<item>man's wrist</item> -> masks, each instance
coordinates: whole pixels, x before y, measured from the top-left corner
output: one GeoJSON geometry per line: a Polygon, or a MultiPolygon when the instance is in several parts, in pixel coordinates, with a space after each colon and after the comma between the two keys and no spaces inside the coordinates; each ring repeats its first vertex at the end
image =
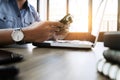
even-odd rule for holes
{"type": "Polygon", "coordinates": [[[23,28],[22,30],[24,34],[24,40],[26,43],[30,43],[33,42],[31,32],[31,30],[27,28],[23,28]]]}
{"type": "Polygon", "coordinates": [[[24,38],[24,34],[21,28],[16,28],[15,30],[14,28],[11,34],[12,39],[15,43],[20,44],[25,44],[24,38]]]}

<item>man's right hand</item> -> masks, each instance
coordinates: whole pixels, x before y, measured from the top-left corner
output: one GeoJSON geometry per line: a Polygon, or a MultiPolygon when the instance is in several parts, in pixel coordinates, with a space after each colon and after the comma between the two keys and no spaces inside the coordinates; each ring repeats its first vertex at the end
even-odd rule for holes
{"type": "Polygon", "coordinates": [[[42,42],[51,38],[52,38],[56,31],[59,31],[59,27],[57,26],[64,27],[64,24],[63,24],[59,22],[56,22],[46,21],[44,22],[36,22],[31,25],[30,26],[23,29],[24,35],[25,35],[25,39],[23,39],[27,42],[42,42]]]}

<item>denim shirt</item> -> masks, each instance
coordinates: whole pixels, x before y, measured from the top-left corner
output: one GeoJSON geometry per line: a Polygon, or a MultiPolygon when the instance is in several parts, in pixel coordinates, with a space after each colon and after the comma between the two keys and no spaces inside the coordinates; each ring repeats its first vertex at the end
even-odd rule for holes
{"type": "Polygon", "coordinates": [[[26,7],[24,9],[20,10],[19,10],[17,5],[16,0],[0,0],[0,29],[11,28],[21,28],[29,26],[31,24],[36,21],[40,21],[39,15],[38,14],[35,10],[33,6],[31,5],[26,1],[26,7]]]}

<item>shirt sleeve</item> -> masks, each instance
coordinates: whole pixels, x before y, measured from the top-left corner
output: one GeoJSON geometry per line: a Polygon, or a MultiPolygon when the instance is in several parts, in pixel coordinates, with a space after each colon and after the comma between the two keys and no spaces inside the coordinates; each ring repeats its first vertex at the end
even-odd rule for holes
{"type": "Polygon", "coordinates": [[[40,19],[40,15],[39,14],[31,4],[30,7],[31,9],[29,10],[31,10],[33,15],[35,19],[35,21],[40,22],[38,21],[42,21],[40,19]]]}
{"type": "Polygon", "coordinates": [[[35,20],[39,22],[40,20],[41,22],[40,17],[40,16],[38,12],[36,12],[35,15],[35,20]]]}

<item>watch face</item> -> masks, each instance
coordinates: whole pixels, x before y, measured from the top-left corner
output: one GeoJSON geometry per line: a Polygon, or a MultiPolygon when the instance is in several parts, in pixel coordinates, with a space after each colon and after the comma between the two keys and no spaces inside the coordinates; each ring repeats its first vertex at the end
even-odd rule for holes
{"type": "Polygon", "coordinates": [[[20,30],[16,30],[12,32],[12,37],[14,41],[18,42],[22,40],[23,40],[24,36],[23,32],[20,30]]]}

